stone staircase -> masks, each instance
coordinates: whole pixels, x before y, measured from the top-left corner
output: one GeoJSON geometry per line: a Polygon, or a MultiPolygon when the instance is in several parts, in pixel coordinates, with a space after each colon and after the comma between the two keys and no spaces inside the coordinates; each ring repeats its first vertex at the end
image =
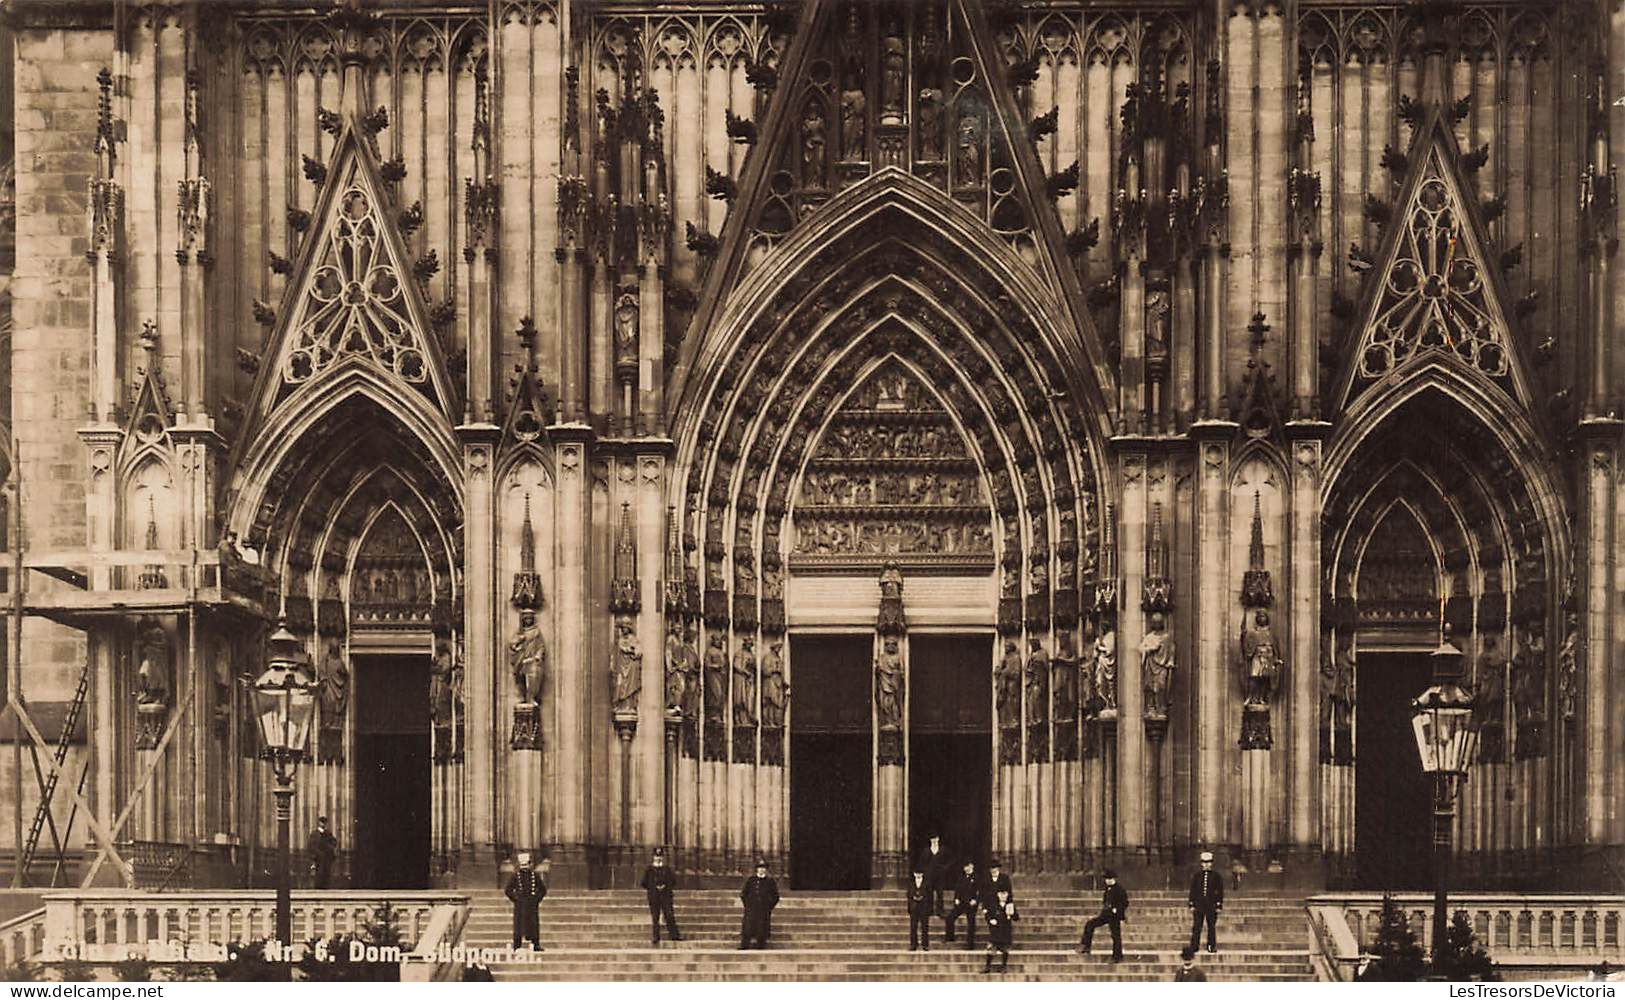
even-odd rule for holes
{"type": "MultiPolygon", "coordinates": [[[[986,928],[979,928],[977,951],[963,951],[963,937],[951,946],[942,940],[942,921],[932,921],[933,945],[931,952],[909,952],[902,891],[786,892],[773,917],[773,938],[767,951],[738,951],[741,911],[736,890],[679,890],[675,911],[685,940],[650,947],[648,916],[642,893],[636,890],[558,890],[550,893],[541,910],[543,952],[532,961],[493,965],[498,981],[722,980],[761,981],[949,981],[981,978],[986,928]]],[[[1135,892],[1124,934],[1124,961],[1110,963],[1110,932],[1097,933],[1091,957],[1074,954],[1083,921],[1098,911],[1099,892],[1024,886],[1017,880],[1020,915],[1006,979],[1084,981],[1165,981],[1173,978],[1190,926],[1182,895],[1166,891],[1135,892]]],[[[1218,955],[1202,955],[1198,965],[1215,981],[1313,981],[1309,954],[1309,931],[1301,898],[1235,894],[1220,918],[1218,955]]],[[[511,941],[511,908],[499,891],[474,889],[462,945],[506,948],[511,941]]]]}

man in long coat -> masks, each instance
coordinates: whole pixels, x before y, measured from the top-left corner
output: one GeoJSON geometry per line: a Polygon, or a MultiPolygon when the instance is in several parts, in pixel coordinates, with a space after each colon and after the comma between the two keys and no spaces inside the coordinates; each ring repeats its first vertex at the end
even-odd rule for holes
{"type": "Polygon", "coordinates": [[[744,908],[742,923],[740,949],[744,950],[753,947],[759,950],[766,948],[771,935],[771,912],[779,901],[779,891],[775,880],[769,876],[766,860],[756,859],[755,874],[746,880],[740,895],[744,908]]]}
{"type": "Polygon", "coordinates": [[[534,950],[540,950],[539,939],[539,906],[547,891],[545,883],[541,876],[532,866],[530,852],[520,852],[517,857],[518,866],[506,887],[505,894],[513,903],[513,949],[518,950],[524,941],[530,942],[534,950]]]}
{"type": "Polygon", "coordinates": [[[674,892],[676,885],[675,873],[667,866],[664,848],[656,848],[650,866],[646,869],[640,884],[645,889],[651,921],[651,942],[657,946],[660,941],[660,921],[663,914],[672,941],[682,940],[674,915],[674,892]]]}

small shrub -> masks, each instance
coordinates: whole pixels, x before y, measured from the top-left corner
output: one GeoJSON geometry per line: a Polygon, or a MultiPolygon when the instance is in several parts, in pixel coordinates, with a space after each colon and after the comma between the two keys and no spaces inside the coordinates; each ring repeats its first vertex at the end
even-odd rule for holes
{"type": "Polygon", "coordinates": [[[1427,970],[1422,950],[1409,926],[1407,918],[1389,894],[1384,894],[1378,929],[1371,947],[1374,959],[1358,977],[1360,981],[1383,982],[1413,982],[1421,980],[1427,970]]]}
{"type": "Polygon", "coordinates": [[[1486,951],[1477,944],[1476,935],[1465,911],[1457,911],[1447,930],[1443,948],[1433,963],[1433,975],[1461,981],[1495,982],[1501,979],[1486,951]]]}

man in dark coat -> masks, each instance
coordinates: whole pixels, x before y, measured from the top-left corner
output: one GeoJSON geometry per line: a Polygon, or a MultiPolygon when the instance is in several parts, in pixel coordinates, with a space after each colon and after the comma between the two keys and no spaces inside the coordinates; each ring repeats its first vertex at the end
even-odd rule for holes
{"type": "Polygon", "coordinates": [[[674,915],[673,896],[676,885],[675,873],[666,865],[664,848],[655,848],[651,864],[646,870],[639,885],[645,889],[651,921],[651,940],[654,945],[660,944],[660,919],[663,914],[672,941],[682,940],[674,915]]]}
{"type": "Polygon", "coordinates": [[[1089,955],[1095,930],[1102,925],[1108,925],[1113,942],[1112,962],[1117,962],[1122,960],[1121,930],[1120,925],[1126,918],[1129,900],[1126,890],[1118,884],[1115,872],[1108,868],[1104,873],[1105,888],[1103,892],[1101,913],[1084,924],[1082,939],[1077,951],[1081,954],[1089,955]]]}
{"type": "Polygon", "coordinates": [[[928,845],[921,850],[914,868],[924,873],[926,885],[931,892],[934,915],[942,915],[942,893],[951,887],[952,864],[949,853],[942,843],[941,836],[933,832],[928,839],[928,845]]]}
{"type": "Polygon", "coordinates": [[[520,852],[517,857],[518,866],[506,886],[505,894],[513,903],[513,949],[517,951],[523,942],[529,942],[534,950],[539,950],[539,906],[546,893],[546,885],[540,874],[532,867],[531,856],[528,852],[520,852]]]}
{"type": "Polygon", "coordinates": [[[1206,974],[1195,966],[1196,949],[1192,947],[1185,947],[1181,953],[1181,967],[1176,973],[1174,982],[1207,982],[1206,974]]]}
{"type": "Polygon", "coordinates": [[[1000,863],[996,858],[989,861],[989,871],[987,881],[984,887],[984,901],[992,900],[998,891],[1002,889],[1008,893],[1010,899],[1014,902],[1015,896],[1009,874],[1002,871],[1000,863]]]}
{"type": "Polygon", "coordinates": [[[741,935],[740,950],[751,948],[765,949],[771,934],[771,913],[780,898],[776,880],[768,876],[768,867],[765,860],[758,859],[755,864],[755,874],[746,880],[740,895],[744,908],[741,935]]]}
{"type": "Polygon", "coordinates": [[[992,963],[995,952],[1001,955],[1000,973],[1006,971],[1010,952],[1013,942],[1013,922],[1019,919],[1015,904],[1008,890],[998,888],[984,908],[988,924],[990,941],[984,966],[983,973],[992,972],[992,963]]]}
{"type": "Polygon", "coordinates": [[[972,950],[975,946],[977,925],[979,917],[978,906],[983,891],[972,860],[967,858],[954,886],[953,908],[945,917],[945,939],[949,942],[955,941],[955,924],[962,915],[966,921],[966,950],[972,950]]]}
{"type": "Polygon", "coordinates": [[[336,839],[329,829],[327,816],[320,816],[316,828],[311,832],[307,840],[306,852],[310,859],[313,889],[330,889],[331,875],[337,851],[336,839]]]}
{"type": "Polygon", "coordinates": [[[1188,903],[1192,913],[1192,923],[1189,945],[1191,952],[1199,948],[1199,933],[1204,920],[1207,928],[1207,952],[1216,954],[1216,918],[1224,903],[1224,887],[1222,875],[1214,870],[1214,857],[1211,852],[1205,851],[1200,854],[1200,868],[1191,878],[1188,903]]]}
{"type": "Polygon", "coordinates": [[[929,923],[933,913],[932,891],[926,881],[924,872],[917,867],[912,874],[912,883],[907,890],[906,907],[909,916],[910,942],[909,951],[922,948],[929,952],[929,923]]]}

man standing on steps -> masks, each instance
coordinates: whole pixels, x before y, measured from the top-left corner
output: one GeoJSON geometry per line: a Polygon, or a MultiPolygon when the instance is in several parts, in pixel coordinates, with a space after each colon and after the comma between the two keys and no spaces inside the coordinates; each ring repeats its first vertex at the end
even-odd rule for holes
{"type": "Polygon", "coordinates": [[[926,885],[931,893],[933,914],[939,916],[943,913],[942,904],[942,894],[949,886],[952,867],[950,857],[942,842],[940,835],[934,832],[929,837],[927,847],[922,850],[914,868],[924,873],[926,885]]]}
{"type": "Polygon", "coordinates": [[[313,889],[329,889],[331,882],[331,874],[337,851],[336,839],[329,829],[327,816],[320,816],[315,829],[311,832],[307,841],[307,855],[310,857],[313,889]]]}
{"type": "Polygon", "coordinates": [[[929,951],[929,923],[933,915],[931,887],[927,884],[925,873],[917,865],[912,875],[912,883],[908,889],[906,907],[909,916],[910,952],[923,947],[923,951],[929,951]]]}
{"type": "Polygon", "coordinates": [[[1013,922],[1019,919],[1014,901],[1008,889],[997,889],[984,908],[989,928],[989,943],[983,973],[992,972],[992,963],[995,952],[1001,955],[1000,973],[1006,971],[1013,942],[1013,922]]]}
{"type": "Polygon", "coordinates": [[[960,916],[964,916],[966,923],[966,950],[973,950],[975,946],[977,925],[979,917],[978,906],[983,893],[973,859],[967,859],[954,887],[953,909],[945,916],[945,940],[951,943],[955,941],[955,925],[960,916]]]}
{"type": "Polygon", "coordinates": [[[1203,851],[1200,856],[1200,868],[1191,878],[1188,903],[1192,913],[1192,923],[1188,950],[1195,952],[1199,946],[1199,933],[1204,920],[1207,928],[1207,952],[1216,954],[1216,920],[1224,901],[1223,876],[1214,870],[1214,855],[1209,851],[1203,851]]]}
{"type": "Polygon", "coordinates": [[[1116,874],[1113,870],[1107,869],[1103,872],[1105,887],[1102,900],[1102,911],[1085,923],[1081,942],[1077,949],[1079,954],[1089,955],[1093,936],[1098,926],[1105,925],[1109,927],[1113,942],[1112,962],[1122,961],[1121,924],[1126,918],[1129,900],[1126,890],[1118,884],[1116,874]]]}
{"type": "Polygon", "coordinates": [[[768,875],[768,866],[764,859],[756,859],[755,874],[746,881],[741,893],[744,910],[742,925],[740,949],[745,950],[754,946],[757,950],[765,949],[771,934],[771,912],[780,899],[776,881],[768,875]]]}
{"type": "Polygon", "coordinates": [[[674,915],[673,896],[676,885],[675,873],[666,865],[665,849],[657,847],[654,851],[651,865],[646,869],[640,884],[645,889],[651,921],[651,941],[654,946],[660,944],[660,920],[663,914],[671,940],[676,941],[682,940],[674,915]]]}
{"type": "Polygon", "coordinates": [[[532,866],[530,852],[520,852],[517,856],[518,866],[506,887],[505,894],[513,903],[513,924],[512,947],[516,952],[524,942],[529,942],[533,950],[540,950],[539,939],[539,905],[546,892],[546,886],[541,876],[532,866]]]}

